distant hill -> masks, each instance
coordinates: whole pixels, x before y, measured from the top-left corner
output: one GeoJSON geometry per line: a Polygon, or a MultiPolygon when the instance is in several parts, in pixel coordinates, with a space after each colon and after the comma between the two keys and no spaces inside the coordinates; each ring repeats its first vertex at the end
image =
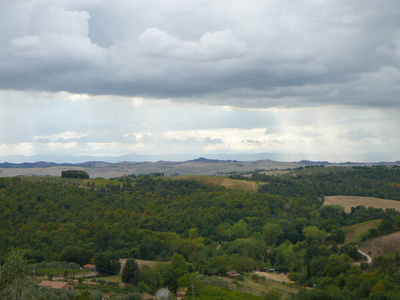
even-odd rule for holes
{"type": "Polygon", "coordinates": [[[304,166],[304,164],[298,163],[279,162],[269,160],[249,161],[214,160],[203,158],[193,160],[180,162],[163,161],[153,162],[124,162],[114,163],[95,161],[72,164],[59,164],[52,162],[47,162],[23,163],[18,164],[12,163],[0,163],[0,177],[19,176],[17,175],[28,176],[61,176],[62,170],[84,170],[93,178],[99,177],[108,178],[118,177],[131,174],[139,174],[162,173],[166,176],[189,175],[213,175],[230,174],[250,172],[257,170],[279,170],[304,166]]]}
{"type": "MultiPolygon", "coordinates": [[[[140,162],[124,161],[120,162],[92,161],[73,163],[61,163],[41,161],[33,162],[13,163],[5,162],[0,164],[0,177],[19,176],[61,176],[62,170],[84,170],[93,178],[101,177],[106,179],[133,174],[137,175],[141,174],[162,173],[166,176],[189,175],[223,175],[244,174],[253,172],[257,170],[262,172],[292,169],[302,167],[308,167],[304,170],[310,170],[310,165],[338,166],[345,167],[357,165],[373,165],[369,163],[362,164],[349,162],[345,163],[332,163],[317,161],[284,162],[271,160],[247,160],[249,161],[211,159],[201,157],[196,159],[184,161],[172,161],[140,162]]],[[[379,163],[389,165],[394,163],[379,163]]]]}

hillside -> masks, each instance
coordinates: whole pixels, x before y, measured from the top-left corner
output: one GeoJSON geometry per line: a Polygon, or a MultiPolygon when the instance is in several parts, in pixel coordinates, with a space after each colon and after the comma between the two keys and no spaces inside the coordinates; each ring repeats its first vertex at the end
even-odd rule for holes
{"type": "Polygon", "coordinates": [[[345,234],[345,242],[348,243],[352,242],[358,244],[360,244],[364,235],[367,234],[368,230],[371,228],[377,228],[377,227],[381,221],[381,219],[375,219],[377,220],[368,221],[349,226],[344,227],[343,230],[345,234]]]}
{"type": "Polygon", "coordinates": [[[379,237],[370,241],[363,243],[359,245],[359,249],[364,252],[369,254],[373,258],[382,255],[399,252],[400,250],[400,231],[394,233],[379,237]]]}
{"type": "MultiPolygon", "coordinates": [[[[298,175],[334,172],[345,170],[350,166],[370,166],[370,163],[361,164],[357,163],[336,164],[324,162],[325,168],[315,168],[314,165],[319,165],[319,162],[304,161],[296,162],[284,162],[269,160],[241,161],[231,160],[218,160],[212,159],[201,158],[197,159],[180,162],[168,161],[146,162],[132,162],[126,161],[114,163],[99,161],[94,161],[73,164],[69,163],[60,164],[49,162],[23,163],[18,164],[12,163],[0,163],[0,177],[23,176],[59,176],[63,170],[84,170],[93,178],[100,177],[108,179],[133,174],[139,175],[140,174],[163,173],[165,177],[179,175],[217,175],[250,174],[258,170],[267,175],[298,175]],[[288,169],[296,169],[296,171],[287,172],[288,169]]],[[[378,164],[382,166],[399,165],[399,162],[393,163],[378,164]]]]}
{"type": "MultiPolygon", "coordinates": [[[[355,265],[361,259],[354,242],[358,243],[366,233],[371,242],[363,244],[363,251],[372,255],[389,254],[399,249],[400,213],[395,210],[357,206],[348,213],[338,205],[323,205],[323,196],[332,191],[357,192],[374,196],[399,195],[397,186],[400,173],[398,167],[329,168],[320,166],[303,168],[281,174],[258,172],[249,177],[235,176],[228,178],[220,176],[179,176],[163,177],[159,174],[121,177],[112,179],[83,179],[52,177],[0,177],[0,260],[5,261],[15,247],[39,275],[39,267],[60,276],[60,270],[50,270],[49,266],[64,266],[73,262],[70,274],[75,274],[79,267],[87,263],[94,263],[102,273],[111,275],[113,282],[120,282],[120,260],[132,258],[142,261],[164,261],[150,269],[138,264],[147,275],[146,282],[142,281],[141,288],[153,294],[156,289],[167,285],[177,290],[179,284],[192,283],[201,273],[210,278],[216,275],[227,276],[227,272],[234,270],[242,276],[252,271],[254,276],[245,279],[244,284],[239,280],[233,281],[239,291],[262,293],[257,281],[264,283],[253,271],[275,270],[277,277],[286,272],[296,291],[301,286],[316,287],[291,295],[276,286],[271,292],[295,299],[325,299],[334,293],[336,299],[368,299],[385,281],[388,287],[386,293],[398,293],[395,275],[400,267],[400,256],[384,256],[367,265],[355,265]],[[367,279],[369,288],[361,289],[367,279]],[[258,193],[253,192],[258,183],[258,193]]],[[[200,293],[209,295],[217,290],[229,298],[233,291],[222,288],[220,279],[211,279],[200,293]]],[[[117,285],[112,289],[117,293],[126,293],[140,289],[132,286],[122,291],[117,285]]],[[[193,163],[208,164],[219,163],[201,160],[193,163]]],[[[94,287],[83,285],[76,288],[83,290],[94,287]]],[[[250,299],[247,294],[236,299],[250,299]]]]}

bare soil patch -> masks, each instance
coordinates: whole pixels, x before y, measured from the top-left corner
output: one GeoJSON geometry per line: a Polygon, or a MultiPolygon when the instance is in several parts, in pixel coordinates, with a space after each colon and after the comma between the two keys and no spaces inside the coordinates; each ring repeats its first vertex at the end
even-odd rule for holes
{"type": "Polygon", "coordinates": [[[351,212],[351,207],[355,207],[360,205],[364,205],[366,207],[383,208],[381,209],[392,208],[396,210],[400,211],[400,201],[390,200],[371,197],[353,196],[345,196],[339,195],[337,196],[326,196],[325,198],[324,205],[340,205],[344,207],[346,212],[349,213],[351,212]]]}

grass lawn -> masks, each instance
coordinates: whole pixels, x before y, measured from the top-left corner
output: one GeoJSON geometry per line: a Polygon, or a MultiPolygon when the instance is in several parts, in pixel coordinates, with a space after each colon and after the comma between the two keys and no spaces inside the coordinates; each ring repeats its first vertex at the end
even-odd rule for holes
{"type": "Polygon", "coordinates": [[[368,221],[353,225],[345,227],[343,227],[346,236],[345,239],[345,243],[353,242],[357,244],[360,244],[362,240],[363,235],[367,233],[370,228],[376,228],[379,224],[381,222],[381,218],[376,220],[368,221]]]}
{"type": "Polygon", "coordinates": [[[115,275],[111,276],[104,276],[96,278],[99,280],[102,280],[111,282],[122,283],[121,276],[122,275],[115,275]]]}

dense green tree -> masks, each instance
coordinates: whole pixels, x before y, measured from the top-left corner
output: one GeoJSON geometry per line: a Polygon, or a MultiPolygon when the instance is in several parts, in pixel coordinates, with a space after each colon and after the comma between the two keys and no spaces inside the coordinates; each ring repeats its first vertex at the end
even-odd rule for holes
{"type": "Polygon", "coordinates": [[[271,223],[267,223],[263,228],[263,232],[265,240],[267,244],[267,245],[274,246],[283,235],[283,231],[281,227],[277,224],[271,223]]]}
{"type": "Polygon", "coordinates": [[[116,258],[115,254],[106,252],[98,252],[94,257],[94,262],[96,266],[97,271],[108,274],[118,274],[120,270],[120,263],[118,259],[116,258]]]}
{"type": "Polygon", "coordinates": [[[67,246],[61,251],[60,258],[61,261],[69,262],[73,262],[78,264],[82,266],[88,263],[93,257],[93,252],[89,250],[74,246],[67,246]]]}
{"type": "Polygon", "coordinates": [[[243,274],[243,273],[252,271],[256,269],[257,267],[257,262],[252,258],[247,257],[243,256],[237,256],[233,258],[233,261],[232,265],[233,269],[238,272],[243,274]]]}
{"type": "Polygon", "coordinates": [[[361,256],[358,251],[357,247],[353,244],[349,244],[351,243],[347,244],[346,244],[341,247],[340,248],[339,254],[345,253],[343,254],[345,254],[351,258],[355,261],[359,259],[361,256]]]}
{"type": "Polygon", "coordinates": [[[158,286],[159,284],[160,278],[160,274],[154,269],[147,266],[143,266],[140,271],[141,271],[141,280],[152,290],[158,286]]]}
{"type": "Polygon", "coordinates": [[[221,256],[214,256],[211,260],[211,266],[214,271],[218,274],[223,275],[228,271],[229,264],[228,260],[225,256],[219,255],[221,256]]]}
{"type": "Polygon", "coordinates": [[[177,279],[178,287],[181,288],[186,288],[189,290],[191,285],[193,284],[196,286],[198,286],[196,276],[192,273],[187,273],[177,279]]]}
{"type": "Polygon", "coordinates": [[[25,258],[22,250],[18,249],[13,249],[7,258],[5,262],[0,268],[0,299],[23,299],[23,292],[25,279],[27,271],[27,262],[25,258]]]}
{"type": "Polygon", "coordinates": [[[68,178],[85,179],[89,179],[89,174],[86,172],[82,170],[65,170],[67,171],[62,171],[61,176],[63,178],[68,178]]]}
{"type": "Polygon", "coordinates": [[[343,230],[341,229],[333,229],[330,234],[327,238],[327,240],[333,241],[337,243],[338,244],[343,244],[345,241],[345,234],[343,230]]]}
{"type": "Polygon", "coordinates": [[[137,286],[139,282],[141,279],[141,274],[140,269],[135,259],[128,259],[126,262],[125,266],[123,269],[121,277],[122,281],[122,282],[133,285],[137,286]]]}
{"type": "Polygon", "coordinates": [[[92,299],[90,295],[89,291],[85,290],[83,291],[79,294],[73,297],[73,300],[90,300],[92,299]]]}
{"type": "Polygon", "coordinates": [[[325,241],[327,234],[325,230],[321,230],[317,228],[319,227],[313,226],[308,226],[303,229],[304,234],[306,238],[306,242],[310,242],[309,243],[314,240],[317,240],[321,242],[325,241]]]}
{"type": "Polygon", "coordinates": [[[248,228],[247,224],[244,220],[240,220],[235,224],[228,230],[228,234],[232,240],[239,238],[246,238],[248,235],[248,228]]]}
{"type": "Polygon", "coordinates": [[[182,277],[184,275],[188,272],[188,266],[183,256],[177,253],[175,253],[171,258],[170,263],[166,271],[163,275],[162,285],[167,286],[170,291],[175,294],[176,294],[179,287],[178,282],[178,278],[182,277]]]}

